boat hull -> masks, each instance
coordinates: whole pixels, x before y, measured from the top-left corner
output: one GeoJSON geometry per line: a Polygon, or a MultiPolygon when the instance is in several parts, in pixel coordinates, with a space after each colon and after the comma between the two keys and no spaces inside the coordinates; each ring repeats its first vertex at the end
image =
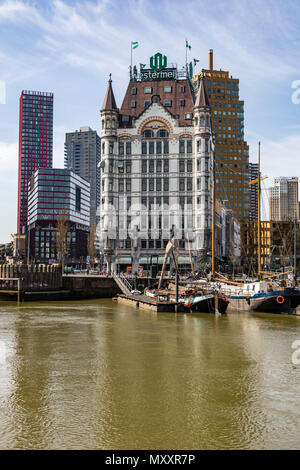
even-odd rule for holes
{"type": "Polygon", "coordinates": [[[256,311],[257,312],[279,314],[287,314],[291,315],[296,314],[297,307],[300,305],[300,292],[294,291],[278,291],[273,293],[268,293],[265,295],[259,295],[250,297],[234,296],[228,296],[230,303],[230,310],[256,311]]]}
{"type": "MultiPolygon", "coordinates": [[[[191,312],[204,313],[212,313],[212,314],[216,313],[215,310],[215,300],[214,296],[210,296],[212,297],[205,298],[197,302],[191,303],[191,307],[190,305],[189,309],[191,312]]],[[[229,303],[225,298],[218,297],[218,312],[222,314],[225,314],[229,303]]]]}

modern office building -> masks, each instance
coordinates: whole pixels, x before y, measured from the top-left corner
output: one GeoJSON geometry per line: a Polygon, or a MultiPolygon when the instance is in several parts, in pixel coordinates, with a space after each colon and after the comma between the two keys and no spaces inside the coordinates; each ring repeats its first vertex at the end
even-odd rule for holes
{"type": "Polygon", "coordinates": [[[51,168],[53,159],[53,93],[30,91],[24,90],[21,94],[20,100],[19,121],[19,154],[18,177],[18,182],[17,233],[19,234],[25,231],[27,226],[28,200],[28,187],[31,176],[38,168],[51,168]]]}
{"type": "MultiPolygon", "coordinates": [[[[254,184],[249,185],[249,219],[252,220],[258,220],[258,183],[254,183],[254,184]]],[[[249,183],[254,180],[258,178],[258,163],[249,163],[249,183]]]]}
{"type": "Polygon", "coordinates": [[[239,93],[239,79],[231,77],[228,72],[221,70],[215,70],[213,66],[213,51],[209,50],[209,65],[208,69],[204,69],[193,78],[194,85],[197,91],[202,78],[204,79],[206,89],[211,106],[212,118],[212,129],[215,139],[215,159],[216,181],[216,197],[226,202],[226,206],[233,211],[233,216],[241,219],[248,218],[249,214],[249,181],[248,176],[249,148],[247,143],[244,139],[244,101],[240,100],[239,93]]]}
{"type": "Polygon", "coordinates": [[[30,183],[28,203],[28,216],[29,232],[30,258],[47,262],[51,259],[58,260],[57,238],[57,233],[58,217],[63,216],[68,228],[67,233],[67,258],[72,259],[78,259],[87,255],[87,239],[89,230],[90,218],[90,183],[71,170],[63,169],[37,169],[31,178],[30,183]]]}
{"type": "Polygon", "coordinates": [[[193,85],[185,70],[179,70],[173,65],[168,65],[166,56],[156,53],[150,60],[150,68],[141,68],[139,73],[134,66],[121,108],[117,107],[110,78],[101,112],[102,128],[102,213],[101,237],[103,250],[110,270],[132,266],[135,272],[139,266],[144,268],[152,264],[162,265],[166,246],[169,240],[174,237],[178,252],[179,266],[190,266],[188,243],[196,267],[210,261],[211,255],[213,152],[213,143],[211,125],[211,109],[205,89],[204,80],[200,80],[198,93],[195,97],[193,85]]]}
{"type": "Polygon", "coordinates": [[[99,165],[101,158],[101,142],[97,132],[88,127],[80,127],[81,130],[66,134],[65,149],[65,168],[71,169],[76,173],[90,182],[91,198],[90,202],[91,206],[90,219],[98,224],[100,219],[101,187],[101,183],[100,179],[101,175],[101,171],[99,165]]]}
{"type": "Polygon", "coordinates": [[[271,221],[280,221],[300,219],[299,218],[298,185],[298,177],[279,177],[274,179],[274,186],[269,189],[269,216],[271,221]]]}

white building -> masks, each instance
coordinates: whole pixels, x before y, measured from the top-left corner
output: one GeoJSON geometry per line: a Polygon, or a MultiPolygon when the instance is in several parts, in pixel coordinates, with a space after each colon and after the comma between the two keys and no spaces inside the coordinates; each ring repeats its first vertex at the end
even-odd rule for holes
{"type": "Polygon", "coordinates": [[[213,149],[213,142],[211,128],[211,110],[202,79],[196,98],[191,81],[186,75],[182,78],[176,68],[167,66],[166,57],[158,53],[150,59],[151,68],[142,70],[138,75],[136,71],[131,78],[120,111],[117,107],[110,78],[101,113],[102,127],[102,218],[101,233],[102,245],[109,271],[128,265],[133,265],[133,271],[137,271],[139,266],[146,268],[152,264],[161,266],[166,246],[171,237],[175,238],[178,251],[178,258],[180,266],[189,265],[188,239],[196,268],[202,263],[207,262],[211,256],[213,149]]]}

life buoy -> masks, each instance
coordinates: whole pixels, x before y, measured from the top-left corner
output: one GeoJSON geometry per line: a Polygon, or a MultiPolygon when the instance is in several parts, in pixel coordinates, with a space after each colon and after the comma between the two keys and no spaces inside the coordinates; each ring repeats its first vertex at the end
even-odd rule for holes
{"type": "Polygon", "coordinates": [[[285,300],[283,296],[279,295],[280,296],[277,296],[276,300],[278,304],[283,304],[285,300]]]}
{"type": "Polygon", "coordinates": [[[226,302],[228,302],[228,298],[226,296],[222,295],[221,294],[221,299],[226,302]]]}
{"type": "Polygon", "coordinates": [[[188,308],[192,307],[191,306],[191,303],[189,302],[188,302],[184,305],[188,308]]]}

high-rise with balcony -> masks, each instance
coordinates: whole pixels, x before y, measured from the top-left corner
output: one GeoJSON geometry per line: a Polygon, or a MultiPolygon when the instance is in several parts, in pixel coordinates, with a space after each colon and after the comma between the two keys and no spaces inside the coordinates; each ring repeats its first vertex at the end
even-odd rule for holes
{"type": "Polygon", "coordinates": [[[239,79],[229,76],[229,72],[221,70],[215,70],[213,67],[213,51],[209,50],[209,69],[204,69],[193,78],[194,85],[197,91],[199,86],[201,77],[204,77],[205,85],[211,106],[212,118],[212,128],[215,138],[215,156],[216,188],[216,197],[225,202],[226,206],[232,210],[234,216],[240,219],[248,218],[249,214],[249,181],[248,176],[249,148],[247,143],[244,139],[244,101],[240,100],[239,95],[239,79]]]}
{"type": "Polygon", "coordinates": [[[100,210],[101,183],[100,180],[100,169],[99,165],[101,157],[101,147],[100,138],[97,133],[89,127],[80,127],[80,130],[66,134],[65,147],[65,168],[71,169],[76,173],[90,182],[90,222],[96,222],[98,225],[100,218],[100,213],[97,213],[97,209],[100,210]]]}
{"type": "Polygon", "coordinates": [[[31,176],[39,168],[51,168],[53,159],[53,93],[30,91],[25,90],[21,94],[20,100],[19,123],[19,154],[18,185],[17,232],[19,234],[25,231],[28,223],[28,188],[31,176]]]}
{"type": "Polygon", "coordinates": [[[299,219],[298,187],[298,177],[279,177],[274,179],[274,186],[269,189],[269,210],[270,220],[275,221],[282,221],[299,219]]]}

